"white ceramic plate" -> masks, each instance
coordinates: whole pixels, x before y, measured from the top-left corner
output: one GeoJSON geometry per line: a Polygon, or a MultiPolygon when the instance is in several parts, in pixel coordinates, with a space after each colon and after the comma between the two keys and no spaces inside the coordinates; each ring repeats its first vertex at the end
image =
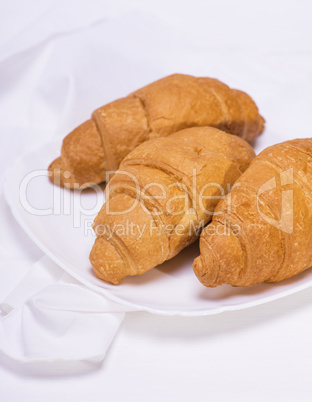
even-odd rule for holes
{"type": "Polygon", "coordinates": [[[46,169],[48,164],[59,154],[60,142],[53,142],[16,160],[6,175],[4,185],[5,195],[15,217],[19,223],[36,244],[53,260],[67,272],[87,286],[106,295],[108,298],[131,307],[159,314],[194,316],[214,314],[230,310],[236,310],[253,306],[280,298],[299,291],[312,285],[312,273],[311,269],[291,279],[278,284],[263,284],[247,288],[236,288],[225,286],[213,289],[209,289],[200,284],[192,270],[193,259],[198,255],[198,243],[190,246],[173,259],[139,277],[126,278],[121,284],[117,286],[106,283],[95,277],[88,259],[89,253],[95,238],[90,226],[104,199],[103,191],[98,195],[92,189],[80,193],[62,189],[49,183],[46,169]],[[80,200],[85,210],[84,213],[80,213],[80,200]]]}

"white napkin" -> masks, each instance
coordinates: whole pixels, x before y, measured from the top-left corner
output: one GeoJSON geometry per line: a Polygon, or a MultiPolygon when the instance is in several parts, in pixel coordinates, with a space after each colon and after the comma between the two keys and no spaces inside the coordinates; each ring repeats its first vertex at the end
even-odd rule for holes
{"type": "MultiPolygon", "coordinates": [[[[127,6],[120,7],[119,1],[109,0],[104,3],[100,0],[91,0],[87,3],[80,0],[49,1],[39,3],[34,0],[28,2],[16,1],[4,3],[0,17],[0,134],[1,138],[0,157],[1,174],[19,154],[46,141],[57,134],[62,135],[87,118],[93,108],[106,101],[103,91],[95,90],[100,75],[101,65],[93,59],[89,67],[83,65],[93,54],[101,54],[101,45],[94,49],[90,47],[97,35],[94,31],[100,21],[106,21],[127,11],[127,6]],[[80,84],[84,76],[92,76],[86,84],[87,92],[80,84]],[[98,94],[98,99],[93,99],[90,105],[88,100],[93,98],[88,92],[98,94]],[[98,65],[97,73],[89,73],[98,65]],[[14,25],[7,15],[14,16],[14,25]],[[79,96],[82,88],[85,96],[79,96]]],[[[103,359],[110,344],[124,317],[126,308],[110,301],[103,296],[92,291],[77,282],[46,257],[31,266],[41,253],[23,233],[15,222],[3,197],[0,177],[0,351],[10,357],[24,362],[61,360],[70,361],[103,359]]]]}
{"type": "Polygon", "coordinates": [[[103,359],[125,315],[125,311],[130,309],[113,302],[80,284],[66,273],[46,256],[33,265],[33,266],[15,289],[0,305],[3,315],[0,321],[0,350],[8,356],[23,362],[38,361],[51,361],[55,360],[72,361],[82,360],[97,361],[103,359]]]}

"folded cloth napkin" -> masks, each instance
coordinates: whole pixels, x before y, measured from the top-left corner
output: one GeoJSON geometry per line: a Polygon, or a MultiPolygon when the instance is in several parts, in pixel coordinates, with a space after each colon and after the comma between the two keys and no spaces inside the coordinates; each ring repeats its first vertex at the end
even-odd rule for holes
{"type": "Polygon", "coordinates": [[[67,361],[98,361],[103,359],[125,315],[125,311],[134,310],[111,301],[104,296],[93,291],[82,285],[65,272],[46,256],[45,256],[35,264],[7,298],[0,305],[2,313],[0,320],[0,350],[9,357],[23,362],[60,360],[67,361]]]}

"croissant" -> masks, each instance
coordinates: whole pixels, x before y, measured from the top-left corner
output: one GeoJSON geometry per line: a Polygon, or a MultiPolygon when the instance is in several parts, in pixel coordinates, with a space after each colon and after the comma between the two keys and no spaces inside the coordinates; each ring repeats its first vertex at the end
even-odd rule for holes
{"type": "Polygon", "coordinates": [[[77,187],[82,188],[105,181],[107,171],[115,171],[125,156],[141,143],[147,140],[169,135],[184,128],[202,126],[212,126],[241,137],[251,143],[264,129],[264,120],[259,114],[256,104],[246,93],[230,88],[216,79],[206,78],[198,78],[188,75],[176,74],[166,77],[96,110],[90,119],[75,129],[64,139],[61,151],[61,156],[51,163],[49,168],[51,182],[73,188],[77,187]]]}
{"type": "Polygon", "coordinates": [[[174,256],[198,237],[201,229],[210,219],[216,204],[226,191],[228,185],[232,185],[247,167],[254,156],[254,152],[250,145],[241,138],[210,127],[183,129],[167,137],[157,138],[143,143],[130,153],[122,162],[119,169],[109,182],[105,190],[106,202],[95,219],[93,227],[97,236],[90,254],[90,261],[97,277],[117,285],[125,276],[140,275],[174,256]]]}
{"type": "Polygon", "coordinates": [[[229,284],[235,286],[249,286],[264,282],[278,282],[291,277],[309,268],[312,264],[312,139],[298,139],[281,143],[270,147],[261,152],[252,162],[249,167],[240,177],[229,194],[218,204],[212,222],[203,231],[200,237],[200,256],[195,259],[193,266],[194,271],[200,282],[209,287],[214,287],[224,284],[229,284]]]}

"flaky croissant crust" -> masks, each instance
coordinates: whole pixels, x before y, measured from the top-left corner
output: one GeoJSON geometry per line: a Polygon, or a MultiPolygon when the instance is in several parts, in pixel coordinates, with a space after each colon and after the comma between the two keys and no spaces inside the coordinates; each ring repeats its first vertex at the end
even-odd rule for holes
{"type": "Polygon", "coordinates": [[[167,137],[158,138],[145,142],[135,149],[124,159],[115,175],[110,181],[106,190],[106,202],[93,223],[97,238],[90,254],[90,260],[96,275],[106,281],[117,284],[126,276],[140,275],[174,256],[198,237],[202,226],[210,220],[215,206],[222,195],[227,191],[228,185],[232,185],[247,167],[254,156],[254,152],[249,144],[240,138],[211,127],[203,127],[182,130],[167,137]],[[130,226],[133,222],[135,231],[131,233],[130,226]]]}
{"type": "Polygon", "coordinates": [[[190,127],[211,126],[239,136],[251,143],[264,129],[264,120],[260,115],[257,107],[253,100],[244,92],[230,88],[216,79],[202,77],[198,78],[189,75],[175,74],[161,79],[134,92],[125,98],[121,98],[98,109],[93,113],[91,119],[79,126],[64,139],[61,152],[61,156],[51,163],[49,169],[51,181],[59,185],[65,185],[72,188],[81,188],[105,181],[107,172],[116,170],[125,156],[141,143],[150,139],[166,136],[182,129],[190,127]]]}
{"type": "Polygon", "coordinates": [[[215,211],[216,215],[202,233],[200,239],[200,256],[196,258],[193,265],[194,271],[198,278],[205,286],[213,287],[225,284],[236,286],[249,286],[263,282],[278,282],[291,277],[312,266],[312,139],[298,139],[271,146],[266,149],[255,158],[243,175],[239,178],[231,192],[219,203],[215,211]],[[237,230],[233,231],[234,225],[237,230]]]}

